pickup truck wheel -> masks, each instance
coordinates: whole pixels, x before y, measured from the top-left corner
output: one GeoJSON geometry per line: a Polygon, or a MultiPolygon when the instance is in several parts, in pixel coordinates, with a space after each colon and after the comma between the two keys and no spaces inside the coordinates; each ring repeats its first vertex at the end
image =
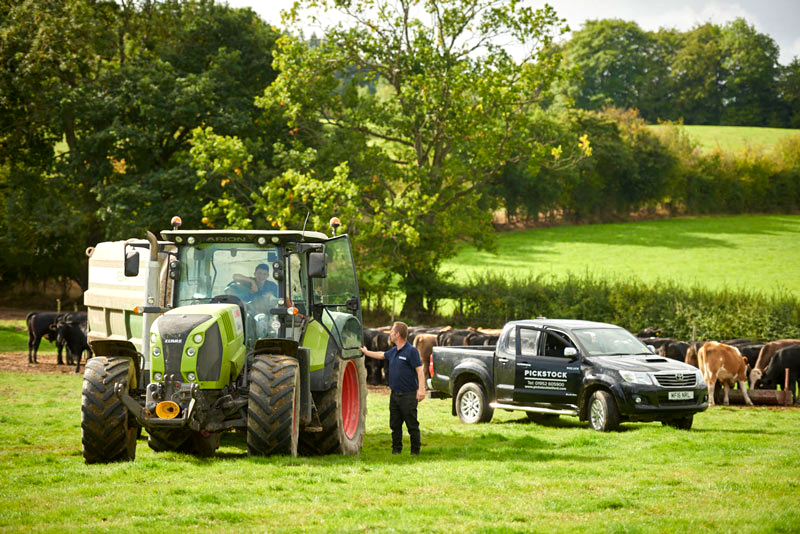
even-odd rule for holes
{"type": "Polygon", "coordinates": [[[606,432],[615,430],[618,428],[620,421],[619,413],[615,402],[612,396],[606,391],[600,390],[594,392],[590,400],[589,409],[589,422],[592,429],[599,431],[606,432]]]}
{"type": "Polygon", "coordinates": [[[693,422],[693,414],[685,417],[662,421],[662,425],[671,427],[682,430],[690,430],[692,426],[693,422]]]}
{"type": "Polygon", "coordinates": [[[469,382],[462,385],[458,392],[456,399],[456,411],[461,421],[466,424],[472,424],[482,422],[490,422],[493,416],[494,409],[489,406],[486,395],[483,389],[479,384],[473,382],[469,382]]]}

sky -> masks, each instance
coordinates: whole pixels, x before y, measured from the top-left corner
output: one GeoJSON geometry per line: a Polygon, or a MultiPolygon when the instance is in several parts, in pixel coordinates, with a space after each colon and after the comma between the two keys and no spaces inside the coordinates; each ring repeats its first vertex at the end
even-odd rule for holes
{"type": "MultiPolygon", "coordinates": [[[[721,24],[739,17],[744,18],[760,32],[769,35],[780,48],[779,62],[786,66],[795,56],[800,57],[800,0],[742,0],[734,1],[712,0],[703,1],[669,0],[551,0],[547,1],[573,30],[580,29],[585,20],[613,18],[636,22],[643,30],[657,30],[661,27],[674,28],[683,31],[707,22],[721,24]]],[[[280,11],[292,6],[293,0],[226,0],[233,7],[250,7],[266,21],[277,26],[281,26],[280,11]]],[[[544,2],[529,0],[531,7],[540,7],[544,2]]],[[[307,35],[314,32],[306,30],[307,35]]]]}

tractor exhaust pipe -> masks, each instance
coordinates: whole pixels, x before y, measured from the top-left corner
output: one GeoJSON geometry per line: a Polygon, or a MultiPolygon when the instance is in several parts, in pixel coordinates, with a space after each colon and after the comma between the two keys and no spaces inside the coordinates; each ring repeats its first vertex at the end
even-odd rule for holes
{"type": "Polygon", "coordinates": [[[142,339],[142,353],[144,356],[144,370],[150,370],[150,352],[149,348],[150,336],[150,328],[155,320],[161,312],[158,305],[159,289],[159,275],[160,277],[158,258],[158,241],[155,235],[151,232],[147,230],[147,239],[149,243],[149,248],[150,254],[147,266],[145,286],[145,304],[143,312],[142,339]]]}

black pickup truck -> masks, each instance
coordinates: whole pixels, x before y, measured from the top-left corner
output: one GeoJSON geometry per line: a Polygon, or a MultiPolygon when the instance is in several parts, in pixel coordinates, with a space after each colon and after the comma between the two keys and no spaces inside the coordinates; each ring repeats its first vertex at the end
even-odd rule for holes
{"type": "Polygon", "coordinates": [[[542,319],[509,322],[504,328],[495,347],[434,347],[428,384],[432,397],[453,398],[453,415],[458,415],[464,423],[489,422],[495,409],[522,410],[534,421],[543,422],[564,415],[578,416],[581,421],[588,421],[593,430],[614,431],[624,421],[660,421],[664,424],[686,430],[691,428],[694,414],[708,408],[707,387],[699,370],[685,363],[661,357],[625,329],[611,324],[576,320],[542,319]]]}

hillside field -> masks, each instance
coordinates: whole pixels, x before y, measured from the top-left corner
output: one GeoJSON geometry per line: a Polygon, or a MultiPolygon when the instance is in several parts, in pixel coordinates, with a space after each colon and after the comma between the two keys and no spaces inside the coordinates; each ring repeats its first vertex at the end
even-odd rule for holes
{"type": "Polygon", "coordinates": [[[570,273],[579,276],[588,275],[612,279],[636,278],[646,282],[674,281],[682,285],[767,293],[786,292],[800,298],[800,215],[765,215],[751,216],[681,218],[638,222],[540,228],[498,234],[496,254],[467,247],[443,265],[443,272],[452,272],[456,281],[467,281],[471,275],[489,271],[517,278],[543,276],[564,277],[570,273]]]}
{"type": "MultiPolygon", "coordinates": [[[[705,151],[721,150],[723,152],[737,152],[745,148],[756,150],[769,150],[780,141],[800,134],[800,130],[794,129],[755,127],[725,126],[683,125],[679,126],[688,134],[689,138],[695,142],[705,151]]],[[[653,125],[649,127],[655,131],[671,127],[670,125],[653,125]]]]}
{"type": "Polygon", "coordinates": [[[800,521],[800,456],[796,452],[800,408],[719,406],[696,416],[693,429],[687,432],[652,423],[625,423],[620,432],[597,433],[570,416],[548,425],[531,424],[523,413],[498,411],[490,424],[466,425],[450,414],[449,400],[427,399],[419,407],[423,447],[421,456],[412,458],[405,449],[403,456],[392,456],[387,393],[370,389],[364,447],[358,456],[247,458],[244,434],[226,434],[216,455],[208,460],[177,453],[154,453],[141,438],[135,462],[85,466],[81,455],[80,414],[81,377],[71,374],[0,373],[0,533],[140,533],[144,532],[273,533],[387,532],[406,533],[610,533],[718,532],[757,533],[797,532],[800,521]]]}

